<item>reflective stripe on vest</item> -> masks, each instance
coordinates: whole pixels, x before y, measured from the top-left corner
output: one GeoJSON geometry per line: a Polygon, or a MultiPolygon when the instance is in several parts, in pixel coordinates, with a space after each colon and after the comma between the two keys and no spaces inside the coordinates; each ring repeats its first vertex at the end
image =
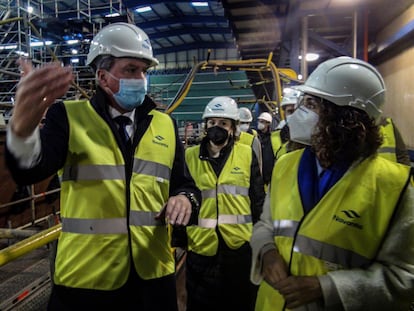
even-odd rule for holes
{"type": "MultiPolygon", "coordinates": [[[[65,167],[62,177],[62,181],[66,181],[70,180],[74,181],[91,180],[96,180],[125,179],[125,167],[122,165],[85,165],[81,166],[73,165],[65,167]]],[[[150,161],[146,161],[134,158],[134,162],[133,171],[138,174],[150,175],[155,177],[159,180],[169,180],[171,172],[170,168],[161,164],[150,161]]]]}
{"type": "Polygon", "coordinates": [[[169,239],[166,223],[154,219],[167,201],[169,194],[169,182],[176,149],[175,131],[173,122],[169,116],[157,111],[149,112],[152,119],[135,152],[134,163],[130,184],[130,207],[127,207],[124,159],[110,127],[96,112],[88,101],[66,101],[65,105],[69,123],[69,138],[68,153],[62,176],[61,206],[62,228],[56,260],[55,283],[67,287],[103,290],[113,290],[122,286],[128,278],[132,257],[135,268],[142,279],[157,278],[174,273],[175,265],[174,258],[169,246],[169,239]],[[158,230],[161,225],[166,230],[158,230]],[[151,240],[151,249],[147,246],[151,240]]]}
{"type": "MultiPolygon", "coordinates": [[[[125,218],[97,219],[86,219],[62,218],[62,232],[76,233],[81,234],[118,234],[122,233],[127,234],[128,232],[125,218]]],[[[158,213],[150,212],[145,212],[131,211],[130,216],[130,225],[139,226],[162,226],[166,224],[160,220],[156,220],[155,217],[158,213]]]]}
{"type": "Polygon", "coordinates": [[[218,219],[206,219],[200,218],[198,221],[198,226],[204,228],[215,228],[217,224],[243,224],[252,223],[252,216],[250,215],[220,215],[219,214],[218,219]]]}
{"type": "MultiPolygon", "coordinates": [[[[397,164],[375,156],[366,159],[357,165],[350,168],[340,180],[334,185],[308,214],[304,216],[297,181],[298,167],[303,150],[297,150],[280,157],[274,169],[279,173],[272,176],[270,195],[270,203],[275,233],[275,242],[281,255],[289,266],[291,275],[306,275],[311,276],[324,275],[329,271],[347,268],[366,268],[377,253],[389,224],[400,196],[409,179],[409,168],[403,165],[397,164]],[[352,191],[352,195],[343,195],[352,191]]],[[[283,296],[262,281],[257,299],[259,305],[264,306],[262,310],[282,310],[284,303],[283,296]],[[268,301],[272,301],[273,306],[269,307],[268,301]]]]}
{"type": "Polygon", "coordinates": [[[274,220],[273,224],[274,228],[274,234],[275,236],[279,236],[294,237],[294,236],[299,225],[299,221],[283,220],[274,220]]]}
{"type": "Polygon", "coordinates": [[[202,190],[202,199],[215,198],[217,194],[241,195],[248,196],[249,194],[249,188],[235,185],[217,185],[217,190],[215,189],[210,189],[202,190]]]}
{"type": "Polygon", "coordinates": [[[84,165],[82,166],[76,165],[65,166],[62,176],[62,181],[75,181],[98,180],[105,180],[116,179],[125,180],[125,169],[123,165],[84,165]]]}
{"type": "Polygon", "coordinates": [[[156,162],[140,160],[135,158],[134,160],[133,171],[138,174],[149,175],[154,176],[156,177],[158,181],[170,180],[171,170],[169,167],[156,162]]]}
{"type": "Polygon", "coordinates": [[[396,143],[394,131],[394,127],[391,119],[387,118],[386,122],[388,123],[380,127],[380,130],[383,137],[383,142],[379,149],[378,150],[378,155],[394,162],[397,162],[396,150],[396,143]]]}
{"type": "Polygon", "coordinates": [[[239,247],[250,239],[252,228],[249,193],[252,155],[252,151],[251,147],[241,144],[235,144],[221,172],[219,177],[217,177],[208,161],[199,159],[199,150],[200,146],[191,147],[186,149],[186,159],[190,172],[202,194],[202,204],[200,210],[198,225],[187,227],[187,232],[189,239],[189,249],[199,254],[209,256],[216,254],[218,245],[218,238],[215,230],[217,226],[227,244],[230,248],[235,249],[239,247]]]}
{"type": "Polygon", "coordinates": [[[83,234],[127,234],[128,232],[125,218],[99,219],[84,219],[62,218],[62,232],[74,233],[83,234]]]}

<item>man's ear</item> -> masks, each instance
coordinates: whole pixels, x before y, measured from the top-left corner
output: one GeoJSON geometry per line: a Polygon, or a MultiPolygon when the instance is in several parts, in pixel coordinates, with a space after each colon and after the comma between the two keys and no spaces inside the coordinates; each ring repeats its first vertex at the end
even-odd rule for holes
{"type": "Polygon", "coordinates": [[[106,70],[98,69],[96,75],[100,85],[103,87],[107,87],[108,85],[108,80],[107,82],[108,76],[107,72],[106,70]]]}

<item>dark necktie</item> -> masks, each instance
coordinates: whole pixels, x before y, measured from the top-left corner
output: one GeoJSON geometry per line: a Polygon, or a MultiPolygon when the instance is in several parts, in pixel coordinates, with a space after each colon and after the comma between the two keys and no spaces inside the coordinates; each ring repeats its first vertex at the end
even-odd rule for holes
{"type": "Polygon", "coordinates": [[[127,125],[131,124],[131,120],[128,117],[124,116],[119,116],[113,119],[118,125],[118,131],[122,140],[125,145],[125,146],[130,147],[131,143],[129,135],[126,128],[127,125]]]}

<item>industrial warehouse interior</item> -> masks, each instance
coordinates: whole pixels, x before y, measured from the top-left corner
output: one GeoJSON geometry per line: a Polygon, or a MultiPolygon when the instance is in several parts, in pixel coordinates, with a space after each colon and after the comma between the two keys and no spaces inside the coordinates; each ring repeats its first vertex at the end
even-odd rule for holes
{"type": "MultiPolygon", "coordinates": [[[[203,111],[208,102],[215,96],[227,96],[233,98],[239,106],[248,108],[253,114],[253,128],[257,123],[257,118],[263,111],[272,114],[272,125],[275,129],[284,118],[280,105],[286,88],[301,85],[320,63],[335,57],[348,56],[364,60],[376,67],[383,77],[387,88],[386,102],[382,112],[393,119],[403,137],[413,167],[414,157],[414,124],[411,119],[414,114],[414,4],[412,0],[274,0],[170,1],[38,0],[0,0],[0,152],[2,159],[0,165],[1,180],[0,195],[0,310],[45,310],[50,292],[53,270],[53,258],[57,239],[61,231],[59,194],[60,186],[54,175],[38,184],[20,186],[14,182],[4,162],[7,126],[13,115],[15,96],[21,74],[21,68],[17,62],[20,57],[30,59],[35,67],[53,61],[72,67],[75,78],[70,89],[61,100],[90,99],[96,88],[95,77],[86,62],[92,39],[103,27],[116,22],[130,23],[139,27],[149,36],[154,56],[160,63],[147,72],[148,94],[157,105],[157,109],[170,115],[176,121],[180,138],[185,148],[197,143],[204,130],[203,111]]],[[[175,254],[180,311],[185,311],[184,270],[185,250],[177,248],[175,254]]]]}

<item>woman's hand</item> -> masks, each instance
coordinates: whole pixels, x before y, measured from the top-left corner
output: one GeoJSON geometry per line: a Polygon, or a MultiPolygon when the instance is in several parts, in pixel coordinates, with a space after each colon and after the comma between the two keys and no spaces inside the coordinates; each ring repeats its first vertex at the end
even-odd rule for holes
{"type": "Polygon", "coordinates": [[[273,287],[279,282],[284,279],[288,277],[288,271],[286,263],[276,249],[273,249],[266,252],[263,256],[262,263],[263,261],[262,273],[265,281],[273,287]]]}

